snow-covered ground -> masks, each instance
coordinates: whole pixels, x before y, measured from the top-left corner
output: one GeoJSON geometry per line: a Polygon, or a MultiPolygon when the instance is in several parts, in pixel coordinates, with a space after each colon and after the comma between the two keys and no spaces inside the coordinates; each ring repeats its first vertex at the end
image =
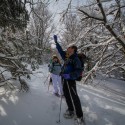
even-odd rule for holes
{"type": "MultiPolygon", "coordinates": [[[[0,125],[57,125],[56,121],[58,120],[59,110],[60,98],[56,97],[52,94],[52,86],[50,86],[50,89],[48,93],[48,84],[47,82],[44,86],[44,81],[45,81],[48,74],[47,65],[44,65],[40,67],[40,69],[36,72],[40,71],[44,73],[37,73],[32,76],[31,81],[28,81],[30,87],[30,91],[28,93],[22,92],[18,92],[17,90],[11,91],[6,91],[6,89],[2,88],[0,88],[0,125]]],[[[78,85],[78,91],[81,101],[86,121],[86,125],[123,125],[125,122],[125,85],[124,81],[115,80],[111,79],[107,79],[102,81],[101,81],[99,85],[96,85],[99,81],[100,80],[96,80],[95,82],[95,86],[86,86],[78,85]]],[[[66,109],[66,106],[64,98],[62,104],[61,121],[60,125],[73,125],[74,121],[72,120],[65,120],[63,117],[63,113],[66,109]]]]}

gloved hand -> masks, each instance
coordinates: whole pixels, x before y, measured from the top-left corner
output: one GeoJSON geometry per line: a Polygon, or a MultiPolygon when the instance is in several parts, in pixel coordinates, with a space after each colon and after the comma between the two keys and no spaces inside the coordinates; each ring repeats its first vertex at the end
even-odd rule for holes
{"type": "Polygon", "coordinates": [[[65,79],[70,79],[70,74],[62,74],[62,77],[65,79]]]}
{"type": "Polygon", "coordinates": [[[57,35],[54,35],[53,37],[55,42],[57,42],[57,35]]]}

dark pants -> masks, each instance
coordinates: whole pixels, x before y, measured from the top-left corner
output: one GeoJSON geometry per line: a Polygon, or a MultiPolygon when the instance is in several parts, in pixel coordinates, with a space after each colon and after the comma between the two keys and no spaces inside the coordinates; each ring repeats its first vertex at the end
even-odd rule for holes
{"type": "Polygon", "coordinates": [[[64,94],[68,108],[69,111],[73,111],[76,110],[76,114],[78,118],[83,117],[83,114],[81,105],[77,92],[76,88],[76,84],[75,80],[63,80],[64,84],[63,83],[63,88],[64,94]],[[75,108],[74,110],[73,104],[74,103],[75,108]],[[68,88],[68,86],[69,84],[69,88],[68,88]],[[69,90],[70,88],[70,91],[69,93],[69,90]],[[71,92],[71,93],[71,97],[70,94],[70,93],[71,92]]]}

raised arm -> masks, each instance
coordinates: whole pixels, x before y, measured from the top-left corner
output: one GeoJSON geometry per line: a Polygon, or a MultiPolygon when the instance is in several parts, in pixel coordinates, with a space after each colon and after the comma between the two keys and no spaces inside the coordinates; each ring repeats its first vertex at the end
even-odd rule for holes
{"type": "Polygon", "coordinates": [[[58,36],[54,35],[54,40],[56,44],[56,47],[59,53],[63,60],[65,59],[66,52],[64,51],[63,50],[59,43],[57,41],[57,37],[58,36]]]}

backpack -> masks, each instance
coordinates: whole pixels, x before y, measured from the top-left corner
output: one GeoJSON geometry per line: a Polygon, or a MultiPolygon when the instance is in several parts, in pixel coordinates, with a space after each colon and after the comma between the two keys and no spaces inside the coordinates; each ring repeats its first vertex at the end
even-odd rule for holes
{"type": "Polygon", "coordinates": [[[76,80],[77,81],[81,81],[83,76],[84,66],[84,64],[87,58],[85,54],[83,53],[79,53],[77,54],[79,59],[81,63],[82,69],[82,71],[80,75],[76,80]]]}

